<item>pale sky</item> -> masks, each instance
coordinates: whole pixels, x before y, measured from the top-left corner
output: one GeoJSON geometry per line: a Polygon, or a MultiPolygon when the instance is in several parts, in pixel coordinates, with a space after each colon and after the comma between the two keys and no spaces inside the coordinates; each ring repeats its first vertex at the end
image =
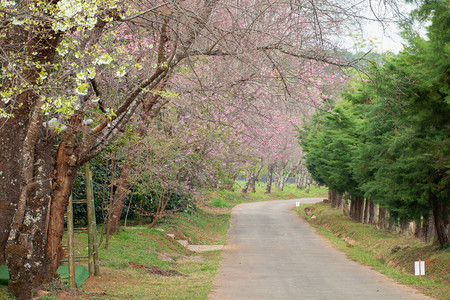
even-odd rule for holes
{"type": "Polygon", "coordinates": [[[376,39],[374,42],[379,53],[380,52],[391,51],[397,54],[403,47],[404,40],[398,35],[399,30],[398,30],[397,26],[393,25],[384,28],[378,23],[371,23],[373,24],[368,24],[363,27],[363,38],[376,39]]]}
{"type": "MultiPolygon", "coordinates": [[[[362,27],[362,36],[356,39],[363,40],[371,39],[373,43],[376,47],[376,51],[379,52],[391,51],[397,53],[402,49],[405,42],[399,35],[400,30],[395,22],[387,23],[384,24],[384,29],[380,22],[374,21],[367,21],[362,27]]],[[[414,4],[399,3],[398,9],[404,17],[408,17],[410,11],[411,11],[417,6],[414,4]]],[[[399,18],[393,14],[391,9],[385,7],[381,7],[384,12],[380,12],[380,16],[385,16],[394,19],[399,18]]],[[[345,39],[344,44],[349,45],[350,49],[355,43],[350,37],[345,39]]],[[[373,13],[368,9],[363,13],[367,18],[372,19],[374,18],[373,13]]],[[[369,50],[369,48],[361,48],[358,50],[369,50]]],[[[355,52],[354,48],[353,52],[355,52]]]]}

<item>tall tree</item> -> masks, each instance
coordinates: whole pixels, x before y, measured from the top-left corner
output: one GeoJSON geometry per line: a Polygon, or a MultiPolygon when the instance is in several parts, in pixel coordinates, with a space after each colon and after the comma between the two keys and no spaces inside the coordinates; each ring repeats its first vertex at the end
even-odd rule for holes
{"type": "MultiPolygon", "coordinates": [[[[405,35],[410,45],[396,57],[388,57],[382,66],[368,69],[368,77],[362,76],[361,80],[352,82],[344,95],[345,101],[335,107],[329,114],[339,116],[339,122],[331,123],[332,117],[323,113],[316,116],[313,123],[307,128],[307,134],[304,140],[307,157],[307,164],[315,178],[336,190],[348,183],[370,200],[381,203],[380,219],[384,219],[384,208],[388,209],[392,221],[403,223],[413,220],[428,219],[432,211],[438,240],[441,246],[449,242],[449,141],[450,125],[448,117],[450,113],[449,92],[449,62],[448,57],[450,13],[447,6],[439,2],[426,2],[412,14],[421,21],[428,17],[431,21],[426,40],[406,26],[405,35]],[[351,113],[359,126],[350,126],[359,130],[355,141],[347,139],[345,133],[339,130],[338,138],[333,134],[337,124],[344,123],[349,114],[343,114],[341,109],[342,103],[351,103],[350,109],[346,110],[351,113]],[[339,151],[339,144],[346,145],[347,153],[339,151]],[[332,168],[339,164],[342,169],[332,168]]],[[[352,214],[360,215],[353,208],[352,214]]]]}

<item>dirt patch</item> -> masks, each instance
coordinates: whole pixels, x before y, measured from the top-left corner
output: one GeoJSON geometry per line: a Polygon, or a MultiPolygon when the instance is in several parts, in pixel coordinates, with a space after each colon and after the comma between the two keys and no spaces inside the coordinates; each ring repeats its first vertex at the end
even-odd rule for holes
{"type": "Polygon", "coordinates": [[[155,266],[149,266],[143,265],[133,262],[128,262],[131,267],[145,270],[150,273],[155,275],[164,276],[181,276],[186,277],[188,276],[176,270],[165,270],[159,267],[155,266]]]}
{"type": "Polygon", "coordinates": [[[101,298],[103,299],[108,295],[104,292],[98,293],[94,292],[92,293],[86,294],[80,291],[73,291],[69,292],[62,292],[57,294],[57,298],[60,299],[72,299],[70,300],[79,299],[96,299],[101,298]]]}
{"type": "Polygon", "coordinates": [[[201,205],[203,206],[199,206],[200,209],[208,213],[212,214],[218,217],[225,216],[226,216],[230,213],[231,209],[232,208],[222,207],[214,207],[206,205],[201,205]]]}

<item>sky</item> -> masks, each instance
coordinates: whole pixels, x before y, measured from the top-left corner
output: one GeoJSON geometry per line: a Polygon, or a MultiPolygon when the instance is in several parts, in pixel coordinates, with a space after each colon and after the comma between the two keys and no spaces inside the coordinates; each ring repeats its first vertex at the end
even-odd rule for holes
{"type": "MultiPolygon", "coordinates": [[[[396,53],[397,53],[402,49],[405,42],[399,35],[400,31],[395,22],[388,23],[384,23],[384,28],[378,21],[368,21],[362,25],[362,34],[356,39],[363,40],[371,39],[376,48],[375,51],[380,52],[390,51],[396,53]]],[[[413,4],[398,3],[398,9],[404,17],[408,16],[410,11],[411,11],[417,6],[413,4]]],[[[346,38],[344,43],[347,47],[352,48],[356,42],[349,37],[346,38]]],[[[388,8],[382,7],[381,15],[387,16],[392,15],[392,11],[388,8]]],[[[368,9],[362,14],[369,19],[373,19],[374,17],[372,12],[368,9]]],[[[367,48],[361,49],[355,49],[351,52],[358,52],[358,50],[368,50],[367,48]]]]}
{"type": "Polygon", "coordinates": [[[404,40],[398,35],[399,31],[397,26],[393,25],[388,27],[383,30],[383,27],[377,23],[367,24],[367,25],[363,26],[363,38],[375,39],[374,43],[375,43],[377,52],[384,52],[389,51],[397,53],[403,48],[404,40]]]}

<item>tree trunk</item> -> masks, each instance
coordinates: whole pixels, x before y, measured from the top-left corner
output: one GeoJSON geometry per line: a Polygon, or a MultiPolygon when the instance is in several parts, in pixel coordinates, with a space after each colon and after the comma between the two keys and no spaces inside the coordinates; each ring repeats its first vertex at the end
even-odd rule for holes
{"type": "Polygon", "coordinates": [[[378,223],[378,228],[383,229],[387,228],[386,227],[386,222],[387,212],[385,208],[383,208],[380,204],[379,208],[378,219],[377,225],[378,223]]]}
{"type": "Polygon", "coordinates": [[[309,193],[310,191],[310,180],[309,175],[306,175],[305,178],[306,178],[305,183],[305,193],[309,193]]]}
{"type": "Polygon", "coordinates": [[[170,194],[166,195],[166,190],[164,189],[157,192],[161,193],[156,197],[158,197],[157,202],[158,200],[158,205],[154,220],[152,222],[149,226],[150,229],[154,227],[157,223],[163,216],[165,209],[167,205],[170,200],[172,193],[168,193],[170,194]]]}
{"type": "Polygon", "coordinates": [[[279,187],[281,191],[284,191],[284,187],[286,182],[286,178],[283,176],[282,175],[279,185],[279,187]]]}
{"type": "Polygon", "coordinates": [[[276,187],[274,188],[278,188],[280,183],[280,180],[279,171],[276,167],[275,170],[273,172],[274,177],[273,184],[276,187]]]}
{"type": "Polygon", "coordinates": [[[351,202],[350,216],[351,216],[355,221],[363,223],[364,209],[364,198],[360,197],[355,197],[351,202]]]}
{"type": "Polygon", "coordinates": [[[81,125],[81,118],[75,115],[70,118],[68,129],[59,146],[56,156],[56,163],[54,172],[55,176],[55,183],[53,186],[53,195],[50,210],[50,215],[48,227],[48,231],[47,258],[49,261],[47,272],[50,276],[54,276],[62,258],[64,253],[60,245],[64,230],[64,214],[80,164],[78,155],[75,151],[77,144],[77,130],[81,125]]]}
{"type": "Polygon", "coordinates": [[[416,222],[416,226],[414,232],[414,237],[418,238],[419,239],[423,240],[423,223],[427,222],[424,219],[419,222],[416,222]]]}
{"type": "Polygon", "coordinates": [[[256,193],[256,186],[257,178],[258,177],[254,176],[250,183],[249,189],[251,193],[256,193]]]}
{"type": "Polygon", "coordinates": [[[304,173],[306,174],[303,174],[302,179],[302,184],[305,189],[306,189],[308,182],[308,173],[304,173]]]}
{"type": "Polygon", "coordinates": [[[390,215],[389,210],[387,213],[388,224],[387,228],[394,233],[395,232],[397,232],[397,227],[395,221],[390,215]]]}
{"type": "Polygon", "coordinates": [[[111,208],[108,214],[107,227],[107,231],[111,234],[116,233],[119,229],[120,220],[126,197],[128,194],[131,183],[130,179],[130,175],[135,157],[135,152],[129,149],[127,155],[125,163],[121,171],[119,179],[117,180],[115,193],[111,205],[110,203],[111,208]]]}
{"type": "Polygon", "coordinates": [[[357,220],[361,223],[365,222],[364,221],[364,199],[365,198],[361,197],[356,201],[358,202],[357,209],[357,220]]]}
{"type": "Polygon", "coordinates": [[[368,223],[374,225],[378,224],[377,223],[377,206],[373,201],[369,201],[368,199],[369,205],[369,219],[368,223]]]}
{"type": "Polygon", "coordinates": [[[353,200],[350,201],[350,205],[349,216],[353,219],[355,219],[356,211],[356,202],[353,200]]]}
{"type": "Polygon", "coordinates": [[[435,230],[437,238],[438,241],[440,245],[444,245],[450,242],[449,235],[449,219],[447,213],[446,213],[448,208],[447,208],[443,202],[437,201],[436,199],[432,199],[436,201],[432,201],[433,207],[433,214],[435,225],[435,230]]]}
{"type": "Polygon", "coordinates": [[[424,219],[422,225],[422,240],[425,242],[429,242],[434,233],[434,229],[435,227],[434,222],[434,218],[432,213],[427,217],[429,218],[424,219]]]}
{"type": "Polygon", "coordinates": [[[399,233],[401,234],[405,234],[406,236],[409,232],[409,222],[407,221],[402,221],[399,225],[400,228],[399,233]]]}
{"type": "Polygon", "coordinates": [[[283,191],[286,183],[293,172],[299,167],[300,163],[301,162],[299,162],[292,166],[291,167],[286,175],[281,177],[282,182],[281,180],[280,187],[281,191],[283,191]]]}
{"type": "MultiPolygon", "coordinates": [[[[136,149],[139,145],[133,145],[127,149],[127,153],[124,165],[120,172],[119,178],[116,184],[116,188],[112,202],[110,211],[108,212],[107,227],[107,231],[110,235],[116,233],[119,229],[120,220],[126,197],[132,184],[131,173],[134,160],[136,159],[137,153],[136,149]]],[[[157,93],[144,99],[143,104],[144,111],[142,114],[143,122],[144,126],[139,127],[137,131],[139,135],[143,138],[147,135],[146,126],[154,119],[162,107],[155,105],[160,97],[157,93]]],[[[158,86],[161,91],[167,84],[170,75],[167,75],[158,86]]]]}
{"type": "Polygon", "coordinates": [[[336,208],[341,209],[343,208],[343,195],[337,192],[336,193],[336,208]]]}
{"type": "Polygon", "coordinates": [[[47,278],[47,273],[45,269],[47,265],[46,255],[47,235],[47,225],[49,209],[49,205],[51,198],[51,187],[48,175],[52,173],[53,167],[51,149],[46,149],[42,143],[37,150],[37,157],[33,174],[33,184],[27,188],[26,201],[26,210],[19,231],[15,233],[11,232],[10,237],[6,245],[5,254],[10,277],[8,285],[8,291],[16,296],[17,299],[30,299],[35,291],[47,278]]]}
{"type": "Polygon", "coordinates": [[[366,198],[365,202],[364,211],[363,222],[364,224],[368,224],[369,222],[369,212],[370,200],[369,202],[366,198]]]}
{"type": "MultiPolygon", "coordinates": [[[[59,146],[55,164],[54,137],[41,135],[35,138],[36,142],[31,142],[30,136],[35,136],[27,134],[22,151],[24,166],[29,162],[22,174],[31,173],[26,176],[28,184],[24,184],[13,219],[9,227],[10,231],[8,241],[5,248],[5,256],[10,276],[8,288],[18,299],[30,299],[35,291],[43,282],[51,279],[55,275],[63,254],[60,244],[64,228],[64,214],[78,167],[78,158],[74,153],[75,142],[78,135],[73,132],[82,121],[75,115],[69,121],[68,129],[59,146]]],[[[33,132],[33,127],[41,134],[45,134],[46,130],[42,128],[40,119],[37,123],[32,116],[27,133],[33,132]]],[[[36,106],[37,110],[41,110],[40,106],[36,106]]]]}
{"type": "Polygon", "coordinates": [[[342,195],[340,194],[336,191],[329,189],[328,193],[328,197],[332,208],[341,208],[342,204],[342,195]]]}
{"type": "Polygon", "coordinates": [[[351,216],[351,200],[350,203],[350,208],[349,205],[349,201],[347,198],[346,200],[342,200],[343,204],[342,210],[344,215],[347,216],[351,216]]]}
{"type": "Polygon", "coordinates": [[[410,222],[409,223],[409,233],[408,231],[409,236],[416,236],[416,232],[417,234],[418,230],[420,235],[420,230],[421,226],[420,222],[414,221],[410,222]]]}
{"type": "MultiPolygon", "coordinates": [[[[16,209],[10,209],[17,207],[19,198],[21,191],[24,187],[24,182],[21,171],[22,161],[22,147],[25,137],[28,120],[29,108],[25,105],[15,111],[15,117],[8,120],[7,127],[0,128],[0,215],[0,265],[6,264],[5,255],[5,249],[14,215],[16,209]]],[[[3,124],[4,119],[0,119],[0,124],[3,124]]]]}
{"type": "Polygon", "coordinates": [[[268,167],[267,181],[266,185],[265,194],[269,194],[271,193],[272,183],[272,178],[273,174],[274,164],[269,164],[268,167]]]}
{"type": "Polygon", "coordinates": [[[303,166],[300,166],[298,169],[296,176],[296,188],[298,189],[302,189],[303,187],[303,166]]]}
{"type": "Polygon", "coordinates": [[[38,86],[37,81],[41,72],[48,72],[48,66],[53,60],[59,37],[48,25],[30,24],[26,26],[15,26],[5,31],[0,41],[0,47],[6,57],[20,55],[19,64],[26,61],[26,67],[16,66],[22,72],[14,79],[18,81],[10,85],[8,76],[3,78],[0,88],[2,92],[12,86],[22,88],[20,83],[27,82],[28,86],[9,103],[0,100],[0,107],[15,116],[8,119],[0,118],[0,187],[2,191],[0,195],[0,264],[6,263],[8,267],[10,278],[7,290],[15,295],[17,299],[30,299],[34,292],[35,288],[39,287],[47,277],[46,266],[47,223],[49,216],[49,205],[52,193],[51,178],[54,165],[54,159],[52,155],[54,151],[53,138],[49,137],[43,138],[42,121],[42,109],[43,99],[35,93],[34,87],[38,86]]]}
{"type": "Polygon", "coordinates": [[[335,208],[336,207],[334,199],[334,191],[330,189],[328,191],[328,199],[330,203],[331,208],[335,208]]]}
{"type": "Polygon", "coordinates": [[[256,193],[256,182],[257,182],[261,171],[263,167],[263,164],[262,161],[259,167],[255,173],[254,171],[253,178],[252,180],[251,180],[249,188],[251,193],[256,193]]]}
{"type": "Polygon", "coordinates": [[[285,169],[288,163],[287,161],[285,162],[281,161],[278,166],[279,167],[276,167],[274,172],[275,176],[275,183],[274,181],[275,186],[281,190],[283,190],[284,186],[284,177],[285,169]]]}
{"type": "Polygon", "coordinates": [[[247,171],[247,177],[246,182],[242,190],[241,189],[242,193],[247,193],[249,188],[250,188],[252,180],[253,180],[254,175],[254,171],[255,170],[251,169],[247,171]]]}

